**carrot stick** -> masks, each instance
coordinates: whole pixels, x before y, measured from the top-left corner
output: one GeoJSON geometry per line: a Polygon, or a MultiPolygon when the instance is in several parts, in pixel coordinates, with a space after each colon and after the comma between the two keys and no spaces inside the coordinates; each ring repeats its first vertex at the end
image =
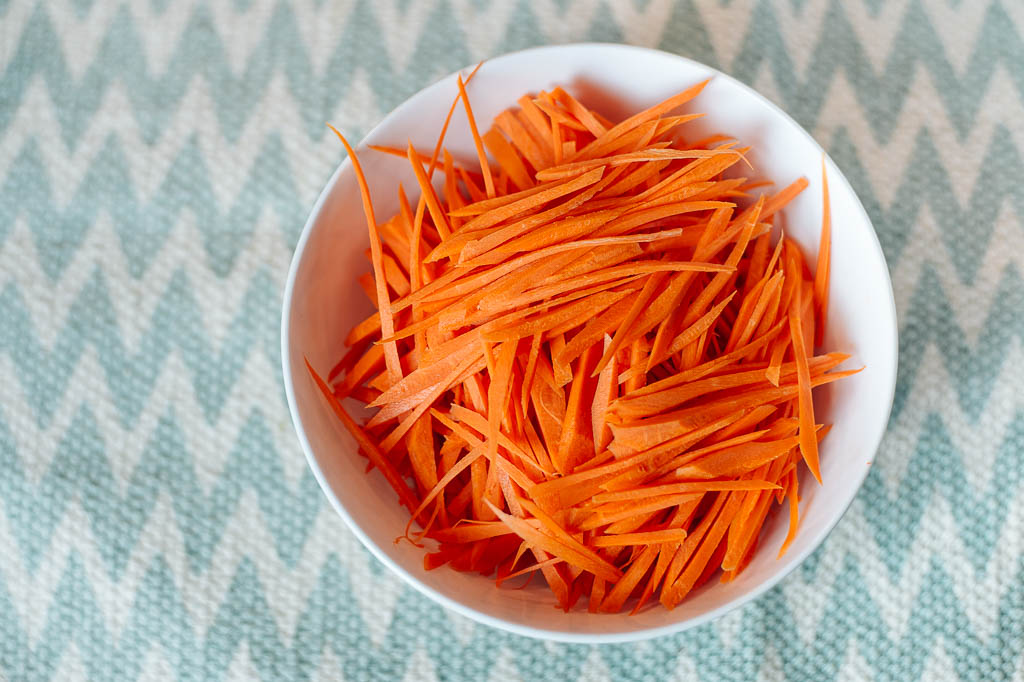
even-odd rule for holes
{"type": "Polygon", "coordinates": [[[673,542],[680,542],[684,540],[687,534],[684,529],[666,529],[663,530],[613,535],[607,535],[596,537],[593,541],[594,547],[610,547],[656,545],[673,542]]]}
{"type": "Polygon", "coordinates": [[[596,168],[570,180],[549,186],[518,201],[491,210],[477,216],[465,224],[464,229],[470,231],[490,227],[530,209],[536,206],[571,193],[595,183],[600,180],[604,172],[603,168],[596,168]]]}
{"type": "Polygon", "coordinates": [[[632,163],[684,159],[699,159],[725,155],[739,156],[738,152],[730,149],[714,150],[685,150],[648,148],[649,149],[590,160],[573,162],[556,167],[546,168],[535,173],[537,181],[551,181],[574,176],[598,167],[622,165],[632,163]]]}
{"type": "Polygon", "coordinates": [[[799,446],[805,462],[816,479],[821,483],[821,478],[817,444],[815,433],[814,409],[811,392],[810,374],[809,370],[800,315],[790,315],[790,328],[796,364],[799,386],[798,393],[800,428],[799,446]]]}
{"type": "Polygon", "coordinates": [[[383,474],[385,478],[398,495],[402,503],[413,512],[412,518],[416,518],[421,510],[417,508],[419,503],[411,490],[395,469],[384,453],[359,425],[354,421],[331,391],[324,380],[315,371],[309,361],[305,359],[306,366],[311,376],[335,414],[356,441],[359,447],[368,456],[375,467],[383,474]]]}
{"type": "Polygon", "coordinates": [[[524,164],[522,159],[516,150],[497,129],[492,129],[483,135],[482,140],[502,169],[507,173],[511,182],[520,190],[525,190],[533,187],[534,183],[529,172],[524,164]]]}
{"type": "Polygon", "coordinates": [[[659,118],[668,112],[678,108],[700,94],[700,93],[711,79],[707,79],[651,107],[628,118],[601,135],[592,143],[592,147],[599,148],[608,140],[618,137],[644,123],[653,119],[659,118]]]}
{"type": "Polygon", "coordinates": [[[550,166],[545,147],[534,138],[515,114],[507,109],[496,117],[495,126],[508,137],[515,148],[536,171],[550,166]]]}
{"type": "Polygon", "coordinates": [[[798,480],[796,470],[792,469],[787,477],[786,496],[788,500],[789,518],[789,528],[785,539],[780,549],[778,556],[781,557],[787,550],[795,538],[799,523],[799,514],[798,505],[799,501],[798,492],[798,480]]]}
{"type": "Polygon", "coordinates": [[[558,101],[562,103],[575,118],[581,124],[590,132],[595,136],[599,136],[603,134],[607,131],[607,127],[596,118],[595,114],[581,104],[571,95],[560,87],[553,89],[552,94],[558,101]]]}
{"type": "Polygon", "coordinates": [[[762,219],[766,219],[772,216],[787,204],[808,186],[808,182],[806,178],[801,177],[772,197],[766,203],[762,212],[762,219]]]}
{"type": "Polygon", "coordinates": [[[616,581],[622,576],[619,571],[595,554],[586,550],[584,546],[575,543],[571,545],[541,531],[526,521],[512,516],[503,512],[493,505],[489,505],[497,517],[517,535],[532,546],[536,547],[569,563],[580,567],[610,581],[616,581]]]}
{"type": "MultiPolygon", "coordinates": [[[[605,413],[609,405],[618,395],[618,387],[617,380],[619,367],[615,356],[599,374],[591,409],[591,427],[594,456],[599,456],[606,448],[612,439],[611,431],[605,421],[605,413]]],[[[611,342],[610,337],[605,336],[605,349],[611,342]]],[[[585,364],[581,361],[580,365],[585,364]]]]}
{"type": "Polygon", "coordinates": [[[459,73],[457,80],[460,95],[463,102],[469,125],[477,152],[478,158],[484,179],[487,198],[495,197],[495,192],[494,181],[481,137],[479,133],[468,96],[466,92],[465,84],[459,73]]]}
{"type": "MultiPolygon", "coordinates": [[[[432,155],[430,159],[428,170],[428,177],[432,177],[433,173],[437,166],[438,159],[445,139],[448,128],[458,103],[459,99],[465,96],[464,87],[460,87],[458,95],[454,98],[447,114],[432,155]]],[[[472,80],[482,66],[484,62],[480,61],[470,73],[466,79],[464,85],[468,85],[472,80]]]]}
{"type": "Polygon", "coordinates": [[[570,472],[586,458],[588,453],[593,451],[593,438],[589,423],[586,417],[586,407],[593,401],[593,386],[589,379],[589,371],[596,359],[596,347],[591,347],[581,357],[572,381],[567,401],[566,416],[558,446],[552,458],[556,471],[563,474],[570,472]]]}
{"type": "Polygon", "coordinates": [[[438,230],[443,241],[450,236],[451,230],[444,212],[441,208],[439,199],[425,172],[410,143],[408,147],[408,159],[411,165],[434,224],[438,230]]]}
{"type": "Polygon", "coordinates": [[[823,341],[828,310],[828,297],[830,266],[831,242],[831,217],[827,171],[823,155],[822,159],[823,215],[814,283],[815,317],[817,319],[815,345],[821,345],[823,341]]]}
{"type": "MultiPolygon", "coordinates": [[[[381,320],[382,336],[391,336],[394,332],[394,322],[390,309],[390,301],[387,291],[387,284],[383,272],[382,249],[368,184],[357,156],[354,150],[344,136],[335,127],[328,125],[346,149],[358,182],[370,240],[377,304],[381,320]]],[[[387,343],[384,348],[385,360],[393,384],[402,378],[396,343],[387,343]]]]}

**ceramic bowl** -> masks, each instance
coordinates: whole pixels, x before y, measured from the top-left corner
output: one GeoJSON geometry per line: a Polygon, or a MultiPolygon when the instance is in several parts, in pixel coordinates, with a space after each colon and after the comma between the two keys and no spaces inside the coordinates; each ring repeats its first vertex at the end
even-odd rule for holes
{"type": "MultiPolygon", "coordinates": [[[[633,615],[591,614],[580,608],[566,613],[554,607],[553,597],[541,580],[522,590],[496,589],[493,579],[443,568],[427,572],[422,567],[423,550],[395,541],[408,517],[379,472],[365,473],[366,462],[320,395],[304,368],[303,356],[325,371],[341,356],[346,331],[371,311],[355,279],[367,269],[368,238],[352,167],[346,159],[331,177],[313,208],[297,246],[285,290],[282,320],[282,361],[287,398],[299,439],[316,477],[333,506],[375,556],[408,583],[443,606],[485,624],[528,636],[587,643],[627,641],[672,633],[707,621],[752,600],[776,584],[819,546],[850,504],[866,475],[886,427],[895,384],[897,356],[897,326],[891,285],[884,257],[870,220],[849,183],[831,160],[826,160],[833,222],[831,292],[825,347],[853,355],[845,367],[865,366],[865,371],[815,392],[816,415],[834,427],[821,446],[822,485],[803,480],[800,531],[785,556],[776,558],[789,524],[785,514],[774,514],[766,525],[756,557],[736,580],[725,584],[712,581],[671,611],[658,607],[633,615]]],[[[798,241],[812,263],[816,255],[822,210],[821,173],[822,149],[791,117],[749,87],[700,63],[655,50],[605,44],[582,44],[530,49],[486,61],[468,88],[477,121],[488,122],[523,94],[560,85],[612,120],[619,120],[711,76],[711,83],[684,110],[707,113],[685,127],[688,136],[722,131],[751,147],[752,176],[773,180],[779,188],[804,175],[811,186],[784,210],[786,234],[798,241]]],[[[417,187],[406,161],[371,151],[367,144],[405,146],[409,139],[420,149],[431,149],[457,89],[454,73],[417,93],[389,114],[356,148],[371,186],[378,218],[397,212],[396,183],[417,187]]],[[[457,111],[446,139],[456,158],[476,158],[466,118],[457,111]]]]}

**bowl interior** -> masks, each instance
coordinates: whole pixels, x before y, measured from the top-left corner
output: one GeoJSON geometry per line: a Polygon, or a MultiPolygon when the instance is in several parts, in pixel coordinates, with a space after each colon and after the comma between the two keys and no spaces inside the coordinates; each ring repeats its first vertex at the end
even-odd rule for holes
{"type": "MultiPolygon", "coordinates": [[[[364,254],[368,239],[353,173],[347,161],[336,171],[315,207],[299,244],[286,292],[282,342],[286,389],[299,436],[313,469],[329,499],[374,554],[421,591],[467,616],[523,634],[573,641],[619,641],[667,633],[705,621],[753,597],[774,584],[819,544],[847,507],[866,474],[885,427],[895,384],[896,322],[890,282],[881,249],[866,214],[846,180],[828,160],[833,227],[831,290],[826,348],[853,354],[845,367],[867,366],[862,373],[815,393],[819,420],[834,425],[821,450],[822,486],[803,479],[800,532],[785,557],[775,559],[789,523],[779,513],[766,525],[760,549],[746,571],[732,583],[707,585],[670,613],[658,607],[636,615],[592,615],[580,610],[566,614],[554,608],[552,595],[539,580],[525,590],[497,590],[490,579],[445,568],[428,572],[422,569],[422,550],[393,542],[408,518],[380,474],[365,475],[365,460],[356,453],[354,443],[329,411],[303,367],[303,355],[324,373],[341,357],[345,332],[372,311],[355,281],[369,266],[364,254]]],[[[804,175],[811,187],[785,210],[784,228],[814,259],[821,220],[821,149],[796,123],[751,89],[698,63],[657,51],[608,45],[576,45],[529,50],[487,61],[469,87],[475,114],[482,127],[524,93],[561,85],[614,121],[643,109],[703,79],[715,77],[687,110],[708,114],[682,129],[688,137],[722,131],[751,146],[752,175],[773,180],[780,187],[804,175]]],[[[370,182],[379,220],[397,212],[396,186],[416,187],[405,161],[365,149],[366,143],[404,146],[409,139],[420,149],[431,149],[457,87],[451,75],[418,93],[386,118],[360,145],[360,158],[370,182]]],[[[456,158],[476,158],[465,117],[457,111],[446,140],[456,158]]]]}

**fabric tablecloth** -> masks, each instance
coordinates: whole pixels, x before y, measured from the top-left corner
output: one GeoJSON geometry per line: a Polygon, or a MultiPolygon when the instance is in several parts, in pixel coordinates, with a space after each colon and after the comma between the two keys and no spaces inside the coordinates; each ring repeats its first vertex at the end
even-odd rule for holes
{"type": "Polygon", "coordinates": [[[1024,674],[1024,366],[1021,341],[1024,327],[1024,3],[1001,1],[627,0],[458,0],[228,1],[0,0],[0,677],[9,680],[525,680],[1022,680],[1024,674]],[[283,280],[306,213],[342,154],[323,124],[329,120],[358,137],[412,92],[456,68],[523,46],[586,40],[636,43],[690,56],[739,77],[784,107],[824,145],[850,179],[871,215],[892,272],[900,322],[900,380],[888,433],[859,497],[824,545],[790,577],[759,600],[707,626],[645,643],[596,647],[552,644],[511,636],[446,612],[395,579],[362,548],[322,496],[298,447],[283,398],[278,329],[283,280]]]}

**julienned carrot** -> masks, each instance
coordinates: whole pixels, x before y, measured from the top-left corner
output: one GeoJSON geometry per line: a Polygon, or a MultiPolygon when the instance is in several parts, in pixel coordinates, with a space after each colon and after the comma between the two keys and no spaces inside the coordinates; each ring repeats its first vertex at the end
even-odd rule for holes
{"type": "Polygon", "coordinates": [[[497,574],[498,584],[541,574],[561,607],[568,610],[585,595],[591,612],[618,612],[629,602],[634,612],[655,599],[670,609],[719,571],[731,581],[748,565],[775,504],[788,505],[789,529],[781,554],[799,533],[799,469],[820,478],[818,445],[829,429],[816,423],[811,391],[854,372],[837,370],[847,355],[817,352],[827,312],[831,219],[824,163],[821,238],[813,275],[796,243],[782,236],[772,247],[772,219],[809,184],[802,177],[775,193],[748,198],[767,183],[724,176],[749,150],[718,134],[688,144],[677,138],[698,114],[675,112],[701,92],[704,82],[620,122],[609,121],[560,88],[521,98],[480,136],[464,81],[457,79],[458,93],[432,154],[379,148],[406,157],[421,193],[415,207],[398,186],[399,214],[378,225],[359,159],[343,138],[357,176],[370,238],[367,294],[378,310],[348,332],[345,352],[325,382],[309,365],[311,377],[340,421],[411,512],[405,538],[440,544],[423,565],[497,574]],[[444,132],[460,99],[468,119],[480,168],[457,165],[444,144],[444,132]],[[340,401],[355,400],[377,411],[362,427],[340,401]],[[439,166],[444,172],[443,190],[435,190],[430,181],[439,166]]]}
{"type": "MultiPolygon", "coordinates": [[[[384,272],[382,248],[371,200],[368,184],[354,150],[340,132],[332,126],[332,130],[341,141],[347,152],[358,182],[369,233],[378,312],[380,316],[382,333],[385,337],[393,334],[394,326],[393,318],[390,312],[390,302],[384,272]]],[[[392,383],[396,382],[402,377],[396,344],[385,344],[385,360],[392,383]]]]}
{"type": "Polygon", "coordinates": [[[417,500],[404,479],[399,475],[392,464],[378,446],[350,416],[328,387],[326,383],[316,372],[307,359],[306,363],[308,371],[336,415],[356,441],[360,448],[373,464],[382,472],[389,483],[399,496],[402,503],[412,511],[416,510],[417,500]]]}
{"type": "Polygon", "coordinates": [[[682,529],[667,529],[661,530],[613,535],[607,535],[595,537],[592,542],[595,547],[634,547],[648,545],[654,545],[673,542],[680,542],[686,538],[686,531],[682,529]]]}
{"type": "Polygon", "coordinates": [[[484,178],[486,193],[489,198],[495,196],[494,182],[489,164],[472,110],[469,98],[460,73],[457,78],[459,93],[463,103],[478,155],[482,174],[484,178]]]}
{"type": "Polygon", "coordinates": [[[821,480],[817,443],[814,433],[814,409],[810,383],[811,379],[805,347],[802,319],[798,313],[791,314],[789,318],[793,351],[796,361],[798,381],[798,411],[800,426],[799,446],[805,462],[813,475],[820,484],[821,480]]]}
{"type": "Polygon", "coordinates": [[[409,143],[407,153],[407,157],[411,165],[434,224],[443,241],[450,236],[451,230],[444,212],[441,208],[440,201],[419,159],[415,154],[412,144],[409,143]]]}
{"type": "Polygon", "coordinates": [[[815,327],[816,333],[815,344],[820,346],[823,340],[828,310],[828,294],[830,271],[831,249],[831,212],[826,164],[823,156],[822,161],[822,172],[823,216],[817,261],[815,270],[814,289],[817,323],[815,327]]]}
{"type": "Polygon", "coordinates": [[[584,161],[573,162],[562,166],[548,168],[535,174],[539,180],[548,181],[574,176],[597,167],[612,166],[642,162],[654,162],[666,160],[698,159],[715,157],[721,155],[730,155],[737,156],[739,152],[729,149],[697,150],[664,149],[653,148],[645,150],[626,153],[614,156],[584,161]]]}

